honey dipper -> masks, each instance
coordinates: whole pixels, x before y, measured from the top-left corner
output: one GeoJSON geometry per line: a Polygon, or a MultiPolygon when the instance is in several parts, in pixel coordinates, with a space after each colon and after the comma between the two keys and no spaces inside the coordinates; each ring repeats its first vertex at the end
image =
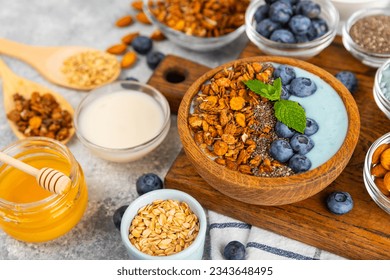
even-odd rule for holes
{"type": "Polygon", "coordinates": [[[62,194],[67,191],[70,187],[71,183],[71,179],[60,171],[51,168],[45,167],[41,169],[36,168],[10,156],[0,151],[0,161],[4,162],[22,171],[35,177],[40,187],[41,187],[53,193],[62,194]]]}

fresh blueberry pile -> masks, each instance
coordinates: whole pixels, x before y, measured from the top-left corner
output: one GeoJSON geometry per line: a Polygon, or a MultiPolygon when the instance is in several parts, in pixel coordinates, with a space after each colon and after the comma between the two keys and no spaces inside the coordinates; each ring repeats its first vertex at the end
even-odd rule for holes
{"type": "Polygon", "coordinates": [[[351,196],[348,192],[336,191],[330,194],[327,198],[327,199],[326,203],[329,210],[330,211],[335,214],[340,215],[345,214],[351,211],[352,209],[354,204],[351,196]]]}
{"type": "Polygon", "coordinates": [[[261,35],[273,41],[284,43],[302,43],[311,41],[324,35],[328,30],[328,26],[325,20],[320,17],[321,9],[320,5],[310,0],[265,0],[266,4],[260,6],[253,15],[256,22],[256,31],[261,35]]]}
{"type": "Polygon", "coordinates": [[[125,212],[129,205],[124,205],[120,207],[114,212],[113,219],[114,224],[117,229],[120,230],[122,218],[125,212]]]}
{"type": "Polygon", "coordinates": [[[244,260],[246,251],[245,247],[241,242],[237,241],[230,241],[225,247],[223,253],[225,259],[228,260],[244,260]]]}
{"type": "MultiPolygon", "coordinates": [[[[311,168],[311,161],[305,156],[315,145],[313,141],[309,136],[315,134],[319,129],[319,125],[314,119],[306,118],[306,127],[304,133],[302,134],[290,128],[281,122],[277,121],[275,128],[275,133],[281,138],[272,142],[270,148],[270,155],[275,159],[282,163],[287,163],[290,168],[296,173],[305,172],[311,168]]],[[[315,93],[317,89],[316,84],[308,78],[304,77],[297,77],[293,67],[286,65],[280,65],[275,70],[273,75],[275,79],[280,78],[282,82],[282,98],[287,99],[292,95],[303,98],[311,95],[315,93]]]]}

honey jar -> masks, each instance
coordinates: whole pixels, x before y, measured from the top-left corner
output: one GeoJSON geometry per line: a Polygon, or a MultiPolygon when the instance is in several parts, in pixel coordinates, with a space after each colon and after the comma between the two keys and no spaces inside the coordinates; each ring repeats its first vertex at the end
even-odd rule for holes
{"type": "Polygon", "coordinates": [[[55,140],[44,137],[30,137],[17,141],[5,148],[3,152],[28,164],[38,169],[49,167],[58,170],[71,178],[71,186],[68,192],[60,195],[52,193],[39,186],[34,177],[8,165],[0,163],[0,228],[15,239],[27,242],[43,242],[51,240],[63,235],[72,229],[81,219],[87,206],[88,192],[82,168],[66,146],[55,140]]]}

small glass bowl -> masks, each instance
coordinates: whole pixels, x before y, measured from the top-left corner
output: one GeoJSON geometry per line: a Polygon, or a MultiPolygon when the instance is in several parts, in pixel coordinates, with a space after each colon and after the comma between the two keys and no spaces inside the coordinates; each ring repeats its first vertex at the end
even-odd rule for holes
{"type": "Polygon", "coordinates": [[[158,20],[156,18],[152,13],[149,8],[150,4],[162,0],[143,0],[143,9],[145,13],[153,24],[171,41],[175,44],[187,49],[199,52],[204,52],[216,50],[221,48],[225,46],[234,41],[244,33],[245,29],[245,25],[241,26],[234,31],[225,35],[216,37],[211,37],[207,38],[188,35],[184,33],[173,29],[164,24],[158,20]]]}
{"type": "Polygon", "coordinates": [[[149,192],[139,197],[131,203],[125,212],[122,218],[120,232],[122,241],[129,254],[130,259],[139,260],[201,260],[203,257],[207,225],[207,220],[205,211],[196,199],[184,192],[172,189],[162,189],[149,192]],[[129,229],[134,218],[137,214],[139,209],[157,200],[174,200],[186,203],[192,211],[197,216],[199,223],[199,231],[191,245],[179,252],[168,256],[153,256],[142,252],[135,247],[129,240],[129,229]]]}
{"type": "Polygon", "coordinates": [[[381,88],[382,78],[382,74],[385,70],[390,71],[390,60],[389,58],[377,71],[375,77],[374,85],[373,90],[374,99],[377,105],[382,112],[390,119],[390,92],[388,93],[389,97],[386,97],[384,93],[381,88]]]}
{"type": "Polygon", "coordinates": [[[374,53],[366,50],[354,42],[352,38],[349,33],[352,26],[359,20],[368,16],[377,15],[386,15],[390,16],[390,9],[364,9],[356,12],[347,20],[343,27],[342,34],[342,39],[344,47],[356,58],[366,65],[371,67],[376,68],[380,67],[386,60],[390,59],[390,53],[384,54],[378,53],[374,53]]]}
{"type": "MultiPolygon", "coordinates": [[[[160,145],[167,135],[170,127],[170,108],[167,99],[156,89],[148,85],[133,81],[118,81],[96,89],[92,91],[81,101],[76,110],[74,118],[74,125],[77,137],[85,147],[86,147],[95,155],[106,160],[116,162],[129,162],[137,160],[148,154],[160,145]],[[155,136],[154,136],[143,143],[133,146],[129,145],[129,147],[119,148],[105,147],[95,143],[86,137],[82,130],[81,123],[85,109],[92,103],[98,99],[112,94],[119,91],[136,91],[152,97],[153,99],[161,110],[163,117],[162,124],[155,136]]],[[[125,130],[133,129],[131,127],[121,127],[125,130]]],[[[139,132],[135,131],[133,132],[136,134],[139,132]]]]}
{"type": "Polygon", "coordinates": [[[326,0],[313,0],[313,2],[318,3],[321,7],[321,12],[320,17],[326,21],[328,25],[328,31],[322,36],[311,41],[303,43],[297,43],[293,44],[289,43],[282,43],[273,41],[259,34],[256,30],[256,22],[254,18],[255,13],[259,7],[265,4],[264,0],[252,1],[246,12],[245,18],[247,35],[251,42],[255,44],[261,51],[268,55],[292,57],[306,60],[318,54],[332,43],[336,35],[339,21],[339,15],[338,11],[330,1],[326,0]]]}
{"type": "Polygon", "coordinates": [[[377,186],[374,181],[374,177],[371,174],[372,158],[373,154],[377,148],[381,145],[386,143],[390,143],[390,131],[376,140],[371,146],[368,150],[365,158],[363,172],[363,177],[365,186],[368,192],[371,197],[379,207],[389,214],[390,214],[390,197],[386,196],[377,186]]]}

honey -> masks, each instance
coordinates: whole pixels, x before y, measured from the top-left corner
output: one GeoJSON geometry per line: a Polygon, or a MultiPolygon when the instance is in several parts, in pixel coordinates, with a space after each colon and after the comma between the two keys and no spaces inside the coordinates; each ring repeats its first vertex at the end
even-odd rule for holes
{"type": "Polygon", "coordinates": [[[67,193],[60,195],[54,194],[40,187],[34,177],[5,164],[0,165],[0,227],[8,234],[18,240],[29,242],[42,242],[52,240],[64,234],[70,230],[80,221],[87,206],[88,194],[83,171],[69,150],[59,142],[48,138],[40,137],[34,137],[21,140],[6,148],[4,152],[37,168],[50,167],[62,172],[71,178],[72,183],[70,189],[67,193]]]}

